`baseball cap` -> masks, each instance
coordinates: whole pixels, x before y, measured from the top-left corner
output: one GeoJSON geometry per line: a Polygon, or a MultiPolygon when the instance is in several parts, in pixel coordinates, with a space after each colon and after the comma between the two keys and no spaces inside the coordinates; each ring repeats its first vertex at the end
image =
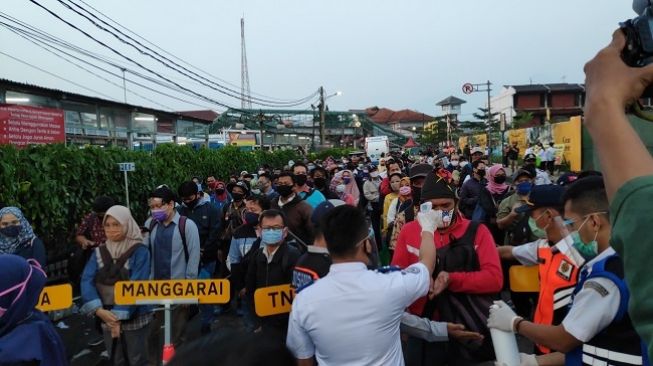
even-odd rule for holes
{"type": "Polygon", "coordinates": [[[410,167],[409,173],[410,179],[412,179],[422,177],[427,177],[429,173],[433,172],[433,167],[432,165],[423,163],[424,164],[416,164],[410,167]]]}
{"type": "Polygon", "coordinates": [[[478,147],[474,147],[473,149],[472,147],[471,153],[472,155],[476,153],[479,153],[484,154],[484,152],[482,148],[478,147]]]}
{"type": "Polygon", "coordinates": [[[521,177],[522,176],[527,176],[532,179],[533,178],[534,178],[530,171],[523,169],[518,169],[513,176],[513,181],[515,181],[521,177]]]}
{"type": "Polygon", "coordinates": [[[558,207],[562,206],[562,198],[564,191],[563,187],[556,185],[537,185],[532,187],[531,191],[526,201],[526,204],[514,210],[518,213],[525,213],[541,207],[558,207]]]}
{"type": "Polygon", "coordinates": [[[559,177],[556,183],[561,186],[569,185],[578,179],[578,175],[572,172],[568,172],[566,173],[565,173],[559,177]]]}
{"type": "Polygon", "coordinates": [[[524,158],[525,162],[527,160],[536,160],[536,158],[535,154],[531,153],[527,154],[526,154],[524,158]]]}

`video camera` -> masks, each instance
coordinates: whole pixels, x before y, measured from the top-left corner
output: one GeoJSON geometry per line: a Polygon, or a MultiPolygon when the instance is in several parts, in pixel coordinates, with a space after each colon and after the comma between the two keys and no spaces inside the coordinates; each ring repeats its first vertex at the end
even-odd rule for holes
{"type": "MultiPolygon", "coordinates": [[[[653,0],[633,0],[633,10],[640,16],[620,23],[620,27],[626,37],[626,45],[622,51],[621,56],[624,62],[631,67],[643,67],[653,63],[653,0]]],[[[653,88],[649,87],[645,91],[642,97],[653,97],[653,88]]]]}

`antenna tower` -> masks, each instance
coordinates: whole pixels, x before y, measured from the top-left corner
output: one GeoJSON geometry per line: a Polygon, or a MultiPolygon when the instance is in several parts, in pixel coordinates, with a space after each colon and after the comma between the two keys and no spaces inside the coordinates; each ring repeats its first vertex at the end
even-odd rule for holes
{"type": "Polygon", "coordinates": [[[244,16],[240,21],[241,27],[241,107],[244,109],[252,109],[251,94],[250,85],[246,52],[245,33],[244,16]]]}

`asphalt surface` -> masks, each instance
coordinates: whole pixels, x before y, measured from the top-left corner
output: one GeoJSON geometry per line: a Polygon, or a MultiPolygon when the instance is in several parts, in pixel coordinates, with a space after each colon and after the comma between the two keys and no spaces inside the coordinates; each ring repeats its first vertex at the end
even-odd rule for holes
{"type": "MultiPolygon", "coordinates": [[[[110,366],[104,343],[91,347],[88,343],[93,340],[97,339],[101,336],[95,329],[95,319],[79,314],[73,314],[62,319],[53,322],[57,330],[62,337],[69,357],[71,366],[110,366]]],[[[244,329],[242,319],[234,310],[218,316],[212,327],[213,330],[220,329],[233,328],[241,330],[244,329]]],[[[186,341],[190,342],[200,337],[200,315],[194,317],[188,325],[186,331],[186,341]]]]}

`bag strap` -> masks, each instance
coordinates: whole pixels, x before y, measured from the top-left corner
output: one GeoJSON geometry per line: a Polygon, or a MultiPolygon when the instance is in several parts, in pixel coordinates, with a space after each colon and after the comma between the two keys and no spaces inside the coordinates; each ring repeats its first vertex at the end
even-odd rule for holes
{"type": "Polygon", "coordinates": [[[188,263],[189,259],[189,252],[187,244],[187,240],[185,232],[187,217],[185,216],[180,216],[178,228],[181,236],[184,253],[186,263],[188,263]]]}
{"type": "Polygon", "coordinates": [[[475,237],[476,239],[477,230],[480,224],[480,222],[475,221],[471,221],[466,231],[463,236],[460,237],[456,242],[462,243],[465,244],[469,244],[474,245],[475,237]]]}
{"type": "Polygon", "coordinates": [[[112,265],[113,263],[113,259],[105,244],[102,245],[98,247],[98,248],[103,264],[103,266],[108,267],[112,265]]]}
{"type": "Polygon", "coordinates": [[[138,245],[134,245],[131,247],[118,258],[116,262],[116,266],[120,269],[124,267],[125,263],[130,259],[132,255],[138,248],[141,244],[136,244],[138,245]]]}
{"type": "Polygon", "coordinates": [[[305,195],[302,199],[303,200],[307,200],[315,191],[315,189],[311,188],[308,193],[307,191],[305,195]]]}

